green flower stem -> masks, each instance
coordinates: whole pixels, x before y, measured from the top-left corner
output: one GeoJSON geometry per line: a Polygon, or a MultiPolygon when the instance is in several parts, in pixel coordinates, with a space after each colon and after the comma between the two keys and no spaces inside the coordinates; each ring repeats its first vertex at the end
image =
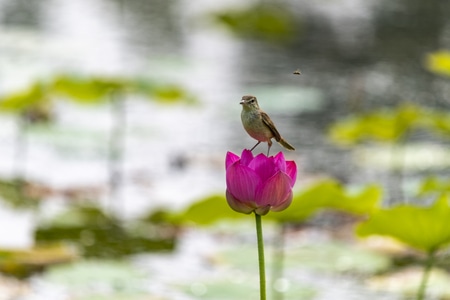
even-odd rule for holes
{"type": "Polygon", "coordinates": [[[421,300],[425,299],[425,294],[427,283],[429,279],[430,273],[435,261],[435,252],[436,251],[432,250],[428,252],[428,254],[426,264],[424,268],[424,269],[420,285],[417,294],[417,300],[421,300]]]}
{"type": "Polygon", "coordinates": [[[258,253],[259,266],[260,288],[260,299],[262,300],[266,300],[266,289],[265,268],[264,249],[264,245],[261,221],[261,216],[256,213],[255,212],[256,228],[257,235],[258,253]]]}

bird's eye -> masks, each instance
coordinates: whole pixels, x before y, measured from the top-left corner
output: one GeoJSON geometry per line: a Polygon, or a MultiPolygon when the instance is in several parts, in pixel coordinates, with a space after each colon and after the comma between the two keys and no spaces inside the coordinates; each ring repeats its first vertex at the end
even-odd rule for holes
{"type": "Polygon", "coordinates": [[[252,99],[248,102],[253,103],[255,102],[255,99],[252,99]]]}

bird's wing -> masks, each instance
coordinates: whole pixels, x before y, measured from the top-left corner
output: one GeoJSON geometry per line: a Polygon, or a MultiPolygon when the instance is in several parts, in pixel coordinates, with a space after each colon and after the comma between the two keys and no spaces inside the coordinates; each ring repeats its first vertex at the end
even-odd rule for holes
{"type": "Polygon", "coordinates": [[[276,141],[278,141],[281,139],[281,135],[280,134],[277,130],[274,124],[270,118],[265,112],[261,112],[261,115],[263,123],[268,126],[269,130],[270,129],[274,136],[276,141]]]}

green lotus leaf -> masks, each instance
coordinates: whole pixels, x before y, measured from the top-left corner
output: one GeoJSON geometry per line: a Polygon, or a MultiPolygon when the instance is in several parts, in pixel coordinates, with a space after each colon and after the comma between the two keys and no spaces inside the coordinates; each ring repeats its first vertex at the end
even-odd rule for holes
{"type": "Polygon", "coordinates": [[[382,190],[380,186],[376,185],[368,185],[358,192],[360,193],[353,194],[343,191],[343,195],[342,199],[333,199],[333,201],[329,203],[329,207],[354,214],[361,215],[368,214],[378,209],[379,207],[379,203],[382,198],[382,190]]]}
{"type": "Polygon", "coordinates": [[[329,134],[332,140],[338,144],[349,146],[353,145],[359,142],[360,139],[364,132],[364,128],[361,123],[360,119],[356,117],[349,117],[334,123],[330,129],[329,134]]]}
{"type": "Polygon", "coordinates": [[[450,193],[450,180],[448,179],[441,179],[434,177],[429,177],[424,180],[421,184],[419,190],[419,196],[422,196],[430,194],[443,193],[450,193]]]}
{"type": "Polygon", "coordinates": [[[324,180],[308,188],[302,192],[295,194],[291,205],[285,211],[274,213],[270,213],[267,217],[281,222],[302,221],[310,217],[319,210],[324,209],[334,209],[354,214],[367,214],[377,209],[379,200],[381,199],[381,191],[380,187],[373,185],[368,186],[364,188],[357,194],[351,194],[340,184],[334,180],[324,180]]]}
{"type": "Polygon", "coordinates": [[[255,38],[271,42],[280,42],[287,41],[294,36],[296,27],[294,23],[295,21],[291,12],[287,9],[279,5],[259,4],[259,3],[244,9],[233,9],[216,13],[211,17],[214,21],[224,26],[239,37],[248,38],[255,38]]]}
{"type": "Polygon", "coordinates": [[[431,114],[428,120],[428,126],[429,124],[430,129],[439,134],[448,138],[450,135],[450,114],[448,113],[436,112],[432,114],[431,114]]]}
{"type": "Polygon", "coordinates": [[[220,220],[227,219],[241,219],[248,218],[248,216],[243,214],[237,213],[231,209],[228,205],[225,195],[213,195],[206,198],[193,203],[186,209],[181,213],[168,218],[174,223],[193,223],[199,225],[209,225],[214,223],[220,220]]]}
{"type": "Polygon", "coordinates": [[[38,197],[30,193],[31,189],[32,183],[21,179],[6,180],[1,178],[0,181],[0,200],[5,203],[8,203],[11,207],[19,209],[28,208],[34,208],[38,207],[41,199],[38,197]]]}
{"type": "Polygon", "coordinates": [[[51,88],[54,93],[62,95],[79,102],[88,103],[95,103],[107,100],[107,97],[111,92],[124,90],[127,86],[127,82],[123,80],[112,78],[80,77],[74,76],[62,75],[57,77],[56,77],[51,85],[51,88]]]}
{"type": "Polygon", "coordinates": [[[438,74],[446,76],[450,76],[450,51],[446,50],[441,50],[443,51],[438,51],[427,55],[425,64],[427,69],[432,72],[438,74]]]}
{"type": "Polygon", "coordinates": [[[17,112],[22,112],[32,107],[41,106],[48,100],[46,96],[46,92],[45,87],[39,82],[32,85],[27,89],[19,91],[15,93],[10,94],[0,99],[0,110],[4,111],[17,112]]]}
{"type": "Polygon", "coordinates": [[[281,222],[300,222],[305,220],[310,217],[320,209],[326,207],[331,201],[339,201],[343,199],[342,191],[338,183],[333,180],[324,180],[324,181],[317,183],[303,191],[295,193],[291,205],[284,211],[273,213],[269,213],[266,217],[281,222]]]}
{"type": "Polygon", "coordinates": [[[357,234],[361,236],[378,235],[388,236],[396,239],[416,249],[427,252],[431,252],[447,245],[450,241],[450,226],[447,224],[450,219],[450,209],[447,195],[442,195],[432,206],[426,207],[422,207],[406,204],[391,208],[378,210],[371,215],[370,219],[360,224],[357,228],[357,234]]]}
{"type": "Polygon", "coordinates": [[[153,99],[159,102],[166,103],[173,103],[185,101],[190,102],[194,102],[192,97],[185,89],[180,86],[173,84],[161,84],[154,87],[149,95],[153,99]]]}
{"type": "Polygon", "coordinates": [[[330,129],[330,136],[332,140],[339,144],[348,145],[352,145],[366,141],[373,141],[391,143],[396,142],[404,137],[410,131],[424,125],[424,118],[429,114],[428,110],[422,108],[412,104],[405,103],[394,109],[390,110],[384,109],[370,113],[366,113],[344,119],[334,124],[330,129]]]}

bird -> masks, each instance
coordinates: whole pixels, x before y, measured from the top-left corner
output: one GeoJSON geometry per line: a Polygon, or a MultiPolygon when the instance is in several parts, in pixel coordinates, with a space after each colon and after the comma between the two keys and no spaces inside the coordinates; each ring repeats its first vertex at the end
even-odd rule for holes
{"type": "Polygon", "coordinates": [[[268,115],[268,114],[261,110],[256,97],[252,95],[244,95],[240,103],[242,106],[241,119],[244,128],[249,135],[258,141],[256,145],[249,151],[253,151],[261,142],[267,142],[268,144],[267,156],[269,156],[270,149],[272,145],[271,139],[274,138],[280,145],[289,150],[294,150],[296,149],[281,136],[273,122],[268,115]]]}

